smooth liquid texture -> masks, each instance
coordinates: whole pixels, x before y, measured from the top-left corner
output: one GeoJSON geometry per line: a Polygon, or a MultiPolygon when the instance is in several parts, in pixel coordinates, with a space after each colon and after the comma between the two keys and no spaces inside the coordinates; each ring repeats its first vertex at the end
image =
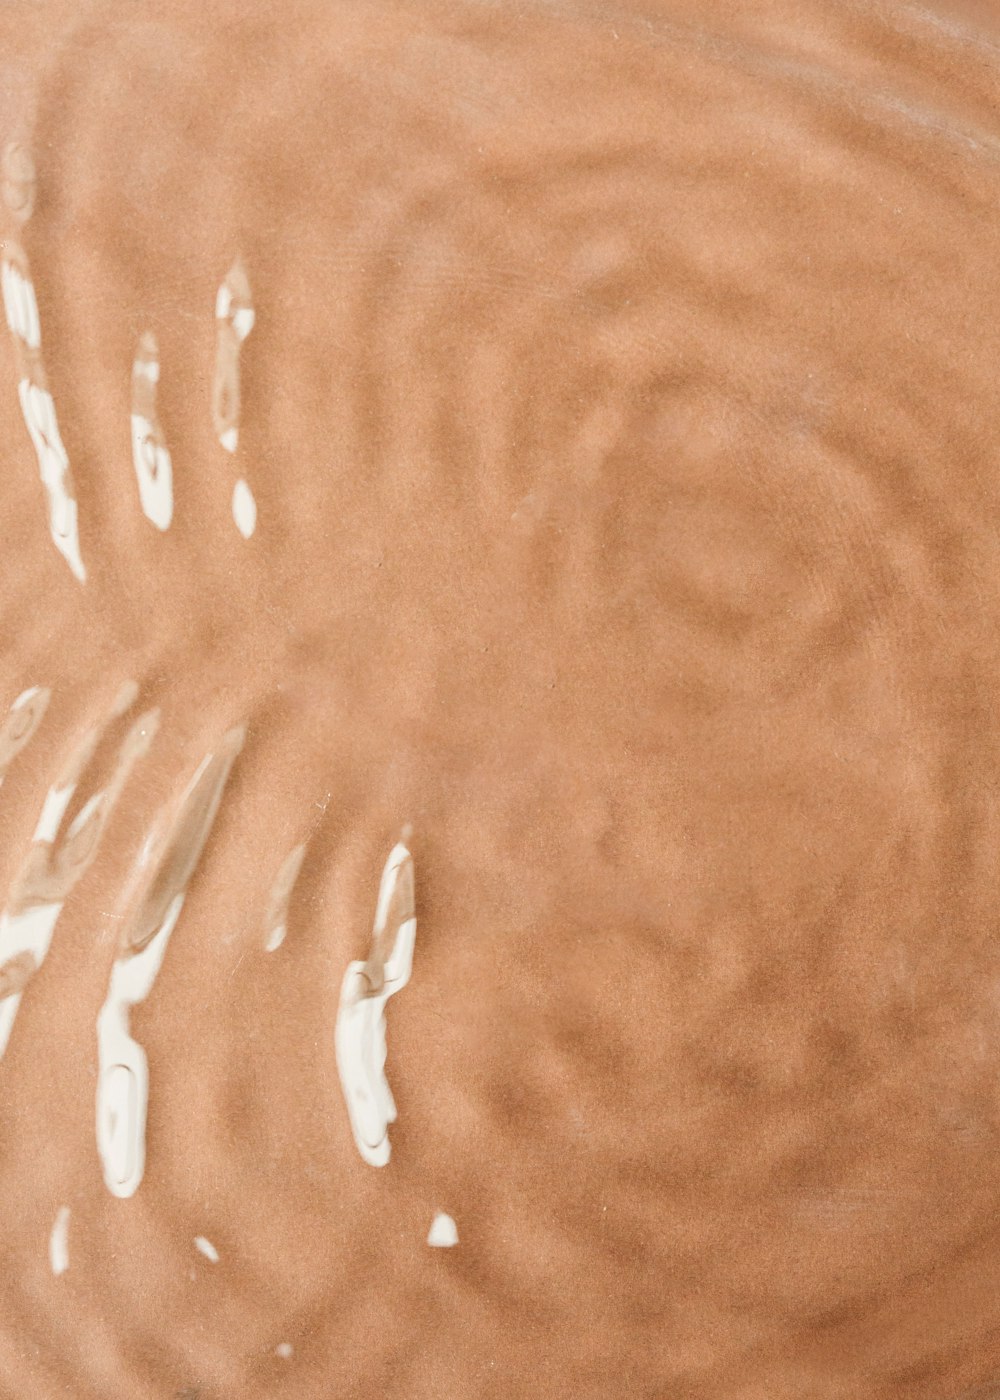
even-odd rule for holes
{"type": "Polygon", "coordinates": [[[721,1400],[954,1400],[1000,1378],[997,868],[998,478],[997,36],[972,6],[472,4],[293,5],[281,12],[171,1],[153,17],[54,3],[5,7],[0,119],[36,155],[38,199],[25,230],[58,426],[74,470],[85,588],[53,548],[8,336],[2,354],[4,696],[44,683],[54,699],[2,788],[6,891],[61,752],[86,723],[105,679],[134,675],[163,716],[158,741],[125,791],[23,1002],[0,1078],[5,1249],[0,1374],[7,1392],[41,1397],[555,1397],[721,1400]],[[185,903],[183,924],[133,1030],[157,1068],[141,1196],[124,1204],[105,1192],[92,1140],[94,1025],[120,935],[116,901],[144,833],[215,739],[246,716],[249,738],[185,903]],[[377,1173],[360,1161],[343,1112],[332,1041],[342,969],[365,951],[383,852],[406,818],[419,834],[419,974],[391,1007],[393,1161],[377,1173]],[[128,419],[131,357],[146,329],[159,345],[158,413],[173,461],[175,519],[161,536],[137,504],[128,419]],[[240,249],[257,318],[241,349],[238,457],[225,453],[211,415],[216,290],[240,249]],[[260,933],[275,868],[330,792],[296,888],[296,936],[268,957],[260,933]],[[61,1203],[72,1202],[72,1267],[53,1280],[44,1251],[61,1203]],[[252,546],[233,527],[232,487],[245,468],[259,511],[252,546]],[[443,1202],[462,1228],[458,1249],[427,1249],[428,1223],[443,1202]],[[221,1259],[210,1267],[190,1243],[203,1230],[221,1259]]]}

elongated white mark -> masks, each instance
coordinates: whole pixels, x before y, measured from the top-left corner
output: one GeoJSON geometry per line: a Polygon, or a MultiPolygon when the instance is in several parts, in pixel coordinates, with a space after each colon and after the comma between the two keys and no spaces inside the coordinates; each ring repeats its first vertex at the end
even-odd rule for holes
{"type": "Polygon", "coordinates": [[[105,1002],[97,1018],[98,1070],[96,1109],[96,1137],[106,1185],[113,1195],[124,1198],[133,1195],[143,1178],[145,1163],[145,1132],[148,1103],[148,1062],[143,1048],[130,1034],[130,1010],[150,993],[185,900],[187,888],[214,822],[228,777],[246,736],[243,728],[235,728],[224,736],[215,752],[205,756],[188,785],[167,828],[151,833],[141,854],[105,1002]]]}
{"type": "Polygon", "coordinates": [[[22,341],[30,350],[39,351],[41,347],[40,324],[36,297],[33,285],[21,267],[5,261],[0,268],[0,274],[7,324],[12,333],[22,341]]]}
{"type": "Polygon", "coordinates": [[[240,477],[234,488],[232,500],[232,514],[237,527],[244,539],[249,539],[255,531],[257,516],[257,509],[255,500],[249,485],[244,479],[240,477]]]}
{"type": "Polygon", "coordinates": [[[449,1215],[439,1211],[433,1219],[427,1239],[428,1246],[440,1248],[448,1248],[456,1246],[459,1241],[456,1221],[449,1215]]]}
{"type": "MultiPolygon", "coordinates": [[[[137,760],[146,752],[158,725],[158,712],[149,711],[133,723],[122,742],[115,767],[106,787],[91,795],[63,831],[64,818],[105,726],[94,726],[86,732],[44,800],[29,850],[13,881],[6,906],[0,914],[0,1057],[6,1049],[25,987],[46,957],[65,899],[94,860],[108,819],[137,760]]],[[[130,681],[117,692],[110,717],[117,720],[136,697],[136,686],[130,681]]]]}
{"type": "Polygon", "coordinates": [[[65,1273],[69,1266],[68,1239],[68,1232],[70,1216],[70,1207],[62,1206],[57,1213],[50,1236],[49,1245],[49,1256],[51,1271],[57,1277],[65,1273]]]}
{"type": "Polygon", "coordinates": [[[286,1342],[282,1342],[277,1345],[275,1349],[275,1354],[280,1358],[286,1360],[290,1359],[293,1355],[293,1349],[292,1345],[286,1342]]]}
{"type": "MultiPolygon", "coordinates": [[[[17,236],[6,236],[0,267],[0,284],[6,320],[13,340],[18,370],[18,394],[24,420],[36,454],[41,480],[47,494],[50,537],[76,577],[82,582],[87,578],[79,547],[76,497],[69,460],[61,438],[43,361],[37,300],[26,253],[17,236]]],[[[22,146],[8,145],[0,158],[0,196],[8,214],[20,225],[26,224],[35,205],[35,170],[30,156],[22,146]]]]}
{"type": "Polygon", "coordinates": [[[212,391],[212,412],[215,431],[224,449],[231,453],[236,451],[241,414],[240,361],[241,346],[253,327],[255,318],[248,278],[241,259],[237,257],[218,290],[215,309],[217,330],[215,374],[212,391]]]}
{"type": "Polygon", "coordinates": [[[133,460],[143,512],[156,527],[165,531],[171,523],[173,510],[172,464],[158,416],[157,403],[157,389],[160,373],[157,341],[149,331],[140,338],[132,370],[131,429],[133,460]]]}
{"type": "Polygon", "coordinates": [[[194,1238],[194,1244],[201,1254],[214,1264],[219,1262],[219,1256],[218,1252],[209,1240],[205,1237],[200,1235],[194,1238]]]}
{"type": "MultiPolygon", "coordinates": [[[[217,331],[215,372],[212,389],[212,412],[215,431],[224,450],[232,455],[237,451],[241,417],[241,380],[240,363],[241,347],[254,325],[255,317],[248,278],[241,259],[237,257],[218,290],[215,309],[217,331]]],[[[242,476],[234,487],[231,504],[234,521],[244,539],[249,539],[256,528],[257,509],[252,490],[242,476]]]]}
{"type": "Polygon", "coordinates": [[[35,380],[25,377],[18,382],[18,393],[25,422],[36,453],[41,480],[47,491],[49,504],[49,530],[54,543],[79,581],[86,582],[86,570],[81,557],[77,520],[77,507],[68,457],[60,436],[51,394],[35,380]]]}
{"type": "Polygon", "coordinates": [[[292,849],[282,865],[272,887],[265,917],[265,951],[272,952],[281,946],[286,936],[289,900],[304,860],[306,844],[301,843],[292,849]]]}
{"type": "Polygon", "coordinates": [[[386,1026],[384,1012],[387,999],[406,985],[410,978],[416,929],[412,856],[402,841],[391,852],[381,878],[370,954],[367,962],[351,961],[343,978],[335,1035],[336,1060],[355,1142],[363,1159],[372,1165],[383,1166],[391,1157],[387,1126],[396,1119],[396,1106],[383,1070],[386,1058],[386,1026]]]}
{"type": "Polygon", "coordinates": [[[7,771],[14,760],[30,741],[42,721],[52,694],[47,688],[34,686],[22,692],[13,702],[6,718],[0,726],[0,786],[2,784],[7,771]]]}

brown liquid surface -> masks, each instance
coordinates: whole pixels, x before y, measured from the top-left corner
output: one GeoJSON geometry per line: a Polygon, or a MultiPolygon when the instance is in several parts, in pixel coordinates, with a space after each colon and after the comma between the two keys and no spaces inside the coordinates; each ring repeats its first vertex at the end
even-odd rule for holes
{"type": "Polygon", "coordinates": [[[998,944],[1000,365],[1000,33],[981,5],[678,1],[246,5],[172,0],[142,16],[121,4],[14,0],[0,18],[0,134],[34,153],[38,199],[19,233],[36,283],[47,372],[74,475],[87,584],[81,588],[48,538],[45,494],[17,402],[14,346],[0,339],[2,713],[28,684],[52,688],[47,716],[0,790],[0,890],[8,889],[57,766],[116,682],[132,675],[162,718],[28,987],[0,1071],[0,1394],[19,1397],[535,1400],[954,1400],[1000,1380],[1000,955],[998,944]],[[96,1024],[121,931],[120,898],[148,833],[225,731],[245,722],[248,733],[151,997],[130,1018],[151,1065],[146,1178],[131,1201],[106,1193],[94,1140],[96,1024]],[[390,1165],[374,1171],[356,1153],[335,1068],[333,1030],[344,966],[367,955],[380,869],[404,821],[414,822],[418,931],[412,983],[390,1004],[388,1074],[399,1111],[390,1165]],[[143,331],[160,346],[159,415],[174,460],[175,520],[163,536],[141,514],[129,451],[130,364],[143,331]],[[240,351],[240,451],[223,453],[212,425],[216,289],[239,253],[251,284],[257,323],[240,351]],[[259,936],[276,867],[320,809],[295,893],[296,936],[268,955],[259,936]],[[60,1206],[71,1206],[69,1271],[51,1276],[46,1240],[60,1206]],[[258,500],[257,534],[243,541],[229,511],[238,474],[258,500]],[[423,1243],[436,1210],[456,1218],[460,1246],[434,1251],[423,1243]]]}

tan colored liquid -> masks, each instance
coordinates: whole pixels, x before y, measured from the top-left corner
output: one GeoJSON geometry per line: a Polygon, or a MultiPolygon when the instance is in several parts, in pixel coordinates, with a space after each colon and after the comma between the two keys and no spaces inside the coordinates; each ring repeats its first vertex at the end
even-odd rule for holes
{"type": "Polygon", "coordinates": [[[45,501],[18,404],[15,347],[0,338],[2,710],[28,684],[51,687],[49,712],[0,789],[0,888],[9,890],[54,771],[108,684],[132,675],[163,716],[157,740],[129,780],[25,998],[0,1073],[0,1199],[7,1201],[0,1303],[0,1393],[36,1397],[330,1400],[954,1400],[1000,1381],[1000,954],[997,937],[1000,434],[998,33],[984,6],[692,0],[235,4],[168,0],[158,8],[15,0],[0,17],[0,132],[32,148],[38,196],[21,238],[39,299],[47,374],[74,475],[86,584],[75,581],[48,537],[45,501]],[[248,728],[156,985],[131,1022],[151,1064],[146,1176],[133,1202],[106,1193],[93,1141],[95,1019],[123,933],[122,898],[145,840],[224,731],[248,728]],[[368,955],[373,897],[386,851],[405,819],[419,832],[418,941],[411,984],[392,1006],[393,1160],[380,1172],[358,1160],[337,1081],[332,1035],[344,966],[368,955]],[[139,511],[127,435],[132,356],[149,329],[163,365],[156,410],[173,459],[174,518],[162,534],[139,511]],[[240,249],[257,318],[240,352],[239,449],[226,455],[212,417],[216,289],[240,249]],[[275,871],[330,793],[296,885],[296,934],[271,958],[260,937],[275,871]],[[53,1278],[45,1244],[61,1206],[73,1208],[70,1266],[53,1278]],[[246,476],[258,508],[252,540],[232,526],[233,482],[246,476]],[[428,1224],[440,1210],[459,1223],[457,1248],[427,1248],[428,1224]]]}

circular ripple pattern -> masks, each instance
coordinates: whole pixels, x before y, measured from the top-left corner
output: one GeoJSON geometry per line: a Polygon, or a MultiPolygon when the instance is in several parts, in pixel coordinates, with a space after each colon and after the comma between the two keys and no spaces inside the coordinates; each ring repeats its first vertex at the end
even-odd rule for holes
{"type": "Polygon", "coordinates": [[[154,23],[51,6],[45,31],[24,5],[2,21],[21,75],[2,118],[36,153],[38,201],[24,237],[37,287],[47,366],[78,488],[86,591],[53,558],[13,387],[3,402],[6,661],[7,702],[30,683],[52,687],[50,712],[3,785],[8,881],[53,768],[107,686],[135,675],[162,728],[25,999],[0,1078],[5,1122],[0,1177],[9,1212],[0,1367],[8,1388],[81,1396],[662,1397],[726,1400],[951,1397],[1000,1378],[996,1249],[1000,958],[996,957],[998,525],[994,208],[1000,189],[996,40],[971,12],[766,3],[747,17],[710,5],[294,5],[286,20],[171,2],[154,23]],[[223,730],[246,720],[249,738],[153,996],[133,1017],[151,1064],[148,1174],[133,1206],[105,1196],[92,1139],[94,1027],[116,941],[116,906],[146,832],[223,730]],[[332,1033],[342,966],[365,953],[380,862],[403,821],[413,821],[420,929],[412,984],[391,1006],[388,1069],[400,1112],[387,1171],[367,1171],[354,1154],[335,1074],[332,1033]],[[238,254],[249,272],[257,320],[243,350],[239,473],[258,503],[257,533],[242,540],[229,517],[233,475],[210,423],[215,289],[238,254]],[[137,336],[149,329],[160,346],[159,412],[175,469],[175,521],[156,539],[138,508],[129,452],[128,377],[137,336]],[[281,950],[264,955],[258,932],[281,861],[310,837],[281,950]],[[72,1206],[68,1273],[45,1274],[46,1235],[61,1204],[72,1206]],[[447,1252],[423,1246],[438,1210],[456,1219],[461,1245],[447,1252]],[[207,1267],[190,1242],[204,1235],[220,1256],[207,1267]]]}

